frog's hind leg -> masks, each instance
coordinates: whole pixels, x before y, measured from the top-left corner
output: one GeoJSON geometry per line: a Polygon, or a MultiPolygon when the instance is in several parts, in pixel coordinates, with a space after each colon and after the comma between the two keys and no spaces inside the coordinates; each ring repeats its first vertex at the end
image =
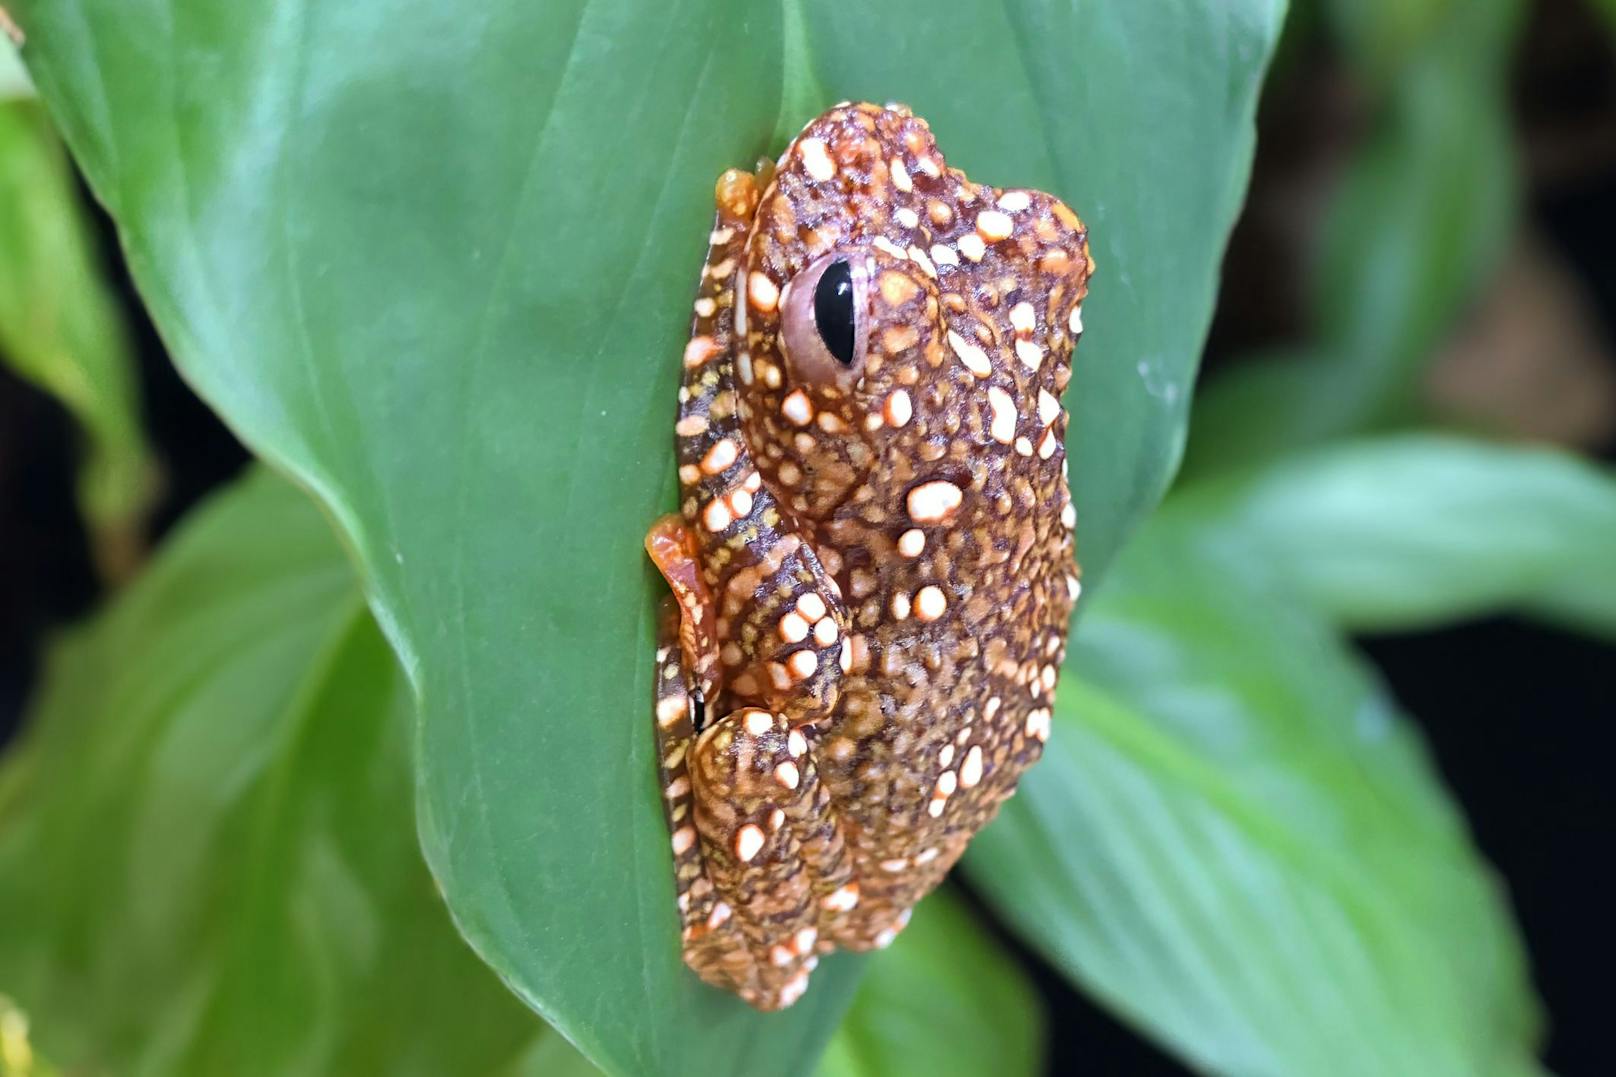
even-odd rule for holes
{"type": "Polygon", "coordinates": [[[820,782],[807,746],[811,734],[792,728],[784,716],[750,706],[726,715],[701,732],[690,750],[687,764],[694,797],[693,809],[704,873],[717,897],[705,918],[686,932],[684,960],[707,981],[734,991],[755,1008],[773,1010],[791,1006],[806,988],[810,974],[858,899],[851,863],[828,791],[820,782]]]}
{"type": "Polygon", "coordinates": [[[773,1010],[790,1005],[804,990],[819,953],[821,928],[828,939],[857,899],[843,842],[807,751],[807,736],[788,729],[783,718],[751,707],[722,718],[696,734],[698,707],[689,690],[679,642],[679,606],[671,600],[664,602],[656,654],[655,707],[660,779],[672,845],[685,962],[707,982],[734,992],[758,1009],[773,1010]]]}

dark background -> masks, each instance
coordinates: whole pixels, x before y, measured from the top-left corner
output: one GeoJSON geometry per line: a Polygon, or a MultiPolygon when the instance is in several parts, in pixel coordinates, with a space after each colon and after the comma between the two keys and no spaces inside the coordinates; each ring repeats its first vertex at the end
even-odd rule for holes
{"type": "MultiPolygon", "coordinates": [[[[1423,726],[1438,765],[1463,806],[1483,851],[1507,882],[1550,1022],[1544,1063],[1560,1074],[1616,1073],[1616,1046],[1605,1027],[1612,959],[1616,833],[1609,726],[1616,713],[1616,647],[1511,618],[1495,618],[1434,632],[1381,636],[1360,641],[1396,695],[1423,726]]],[[[1520,435],[1555,441],[1616,463],[1616,66],[1612,33],[1577,3],[1545,2],[1533,6],[1516,54],[1513,101],[1527,194],[1521,260],[1556,300],[1509,337],[1543,342],[1517,357],[1484,356],[1487,339],[1506,335],[1488,319],[1521,283],[1513,276],[1479,299],[1451,355],[1443,355],[1431,377],[1430,396],[1462,421],[1481,417],[1520,435]],[[1567,388],[1546,398],[1519,391],[1520,364],[1550,362],[1567,388]],[[1482,389],[1454,399],[1453,384],[1482,389]]],[[[1263,105],[1250,207],[1233,237],[1204,369],[1209,375],[1255,349],[1286,342],[1305,331],[1301,290],[1308,248],[1294,208],[1316,203],[1331,180],[1331,164],[1361,131],[1363,118],[1327,44],[1305,29],[1274,72],[1263,105]]],[[[0,744],[16,730],[52,635],[95,609],[101,591],[73,496],[77,443],[72,423],[58,404],[0,368],[0,716],[0,744]]],[[[120,287],[139,355],[146,427],[161,458],[166,483],[149,531],[153,545],[190,506],[244,466],[247,454],[178,378],[127,279],[110,225],[101,217],[103,246],[120,287]]],[[[1051,1073],[1178,1074],[1186,1070],[1086,1000],[1006,935],[1048,998],[1051,1073]]]]}

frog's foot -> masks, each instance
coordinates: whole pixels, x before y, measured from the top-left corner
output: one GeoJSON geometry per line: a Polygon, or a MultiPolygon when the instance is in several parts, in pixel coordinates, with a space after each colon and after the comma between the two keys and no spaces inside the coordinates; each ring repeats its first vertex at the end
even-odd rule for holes
{"type": "Polygon", "coordinates": [[[758,1010],[777,1010],[791,1005],[805,991],[811,971],[858,896],[840,826],[812,762],[805,733],[791,728],[783,717],[758,708],[744,708],[710,725],[693,744],[688,765],[693,798],[694,834],[674,841],[700,857],[700,877],[681,889],[691,897],[681,904],[685,919],[684,959],[705,981],[734,992],[758,1010]]]}

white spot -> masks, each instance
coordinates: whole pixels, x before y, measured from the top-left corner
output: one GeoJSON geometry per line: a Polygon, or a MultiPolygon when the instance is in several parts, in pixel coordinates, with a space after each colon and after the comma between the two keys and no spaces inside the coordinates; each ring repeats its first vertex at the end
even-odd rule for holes
{"type": "Polygon", "coordinates": [[[708,917],[707,926],[711,929],[715,929],[725,923],[732,916],[732,909],[727,903],[720,901],[715,904],[708,917]]]}
{"type": "Polygon", "coordinates": [[[850,640],[843,638],[839,654],[839,666],[844,673],[850,672],[852,667],[852,650],[850,640]]]}
{"type": "Polygon", "coordinates": [[[675,722],[680,717],[687,713],[688,707],[686,699],[681,696],[667,696],[658,701],[656,708],[656,715],[659,726],[666,728],[675,722]]]}
{"type": "Polygon", "coordinates": [[[991,411],[990,433],[993,438],[1003,444],[1010,445],[1015,438],[1018,413],[1014,402],[1008,393],[998,386],[991,386],[988,390],[988,399],[991,411]]]}
{"type": "Polygon", "coordinates": [[[783,967],[789,965],[795,960],[797,955],[790,949],[782,945],[776,944],[770,951],[771,962],[778,967],[783,967]]]}
{"type": "Polygon", "coordinates": [[[898,873],[907,869],[910,863],[907,858],[897,858],[881,861],[879,865],[883,871],[890,873],[898,873]]]}
{"type": "Polygon", "coordinates": [[[894,217],[900,225],[908,229],[913,229],[919,226],[919,216],[911,207],[901,207],[894,212],[894,217]]]}
{"type": "Polygon", "coordinates": [[[778,633],[783,641],[787,643],[797,643],[806,638],[809,632],[808,622],[793,610],[781,617],[778,624],[778,633]]]}
{"type": "Polygon", "coordinates": [[[1029,712],[1026,718],[1024,729],[1026,736],[1034,737],[1040,741],[1047,741],[1050,731],[1050,710],[1043,708],[1037,708],[1029,712]]]}
{"type": "Polygon", "coordinates": [[[895,428],[901,428],[909,422],[912,416],[912,402],[907,391],[901,388],[893,392],[888,398],[882,411],[886,422],[895,428]]]}
{"type": "Polygon", "coordinates": [[[967,754],[961,766],[959,773],[959,780],[962,787],[968,789],[977,785],[981,779],[983,770],[981,746],[973,745],[967,754]]]}
{"type": "MultiPolygon", "coordinates": [[[[771,312],[776,308],[779,298],[779,289],[769,277],[761,272],[754,271],[749,275],[747,293],[751,305],[763,313],[771,312]]],[[[743,331],[739,326],[737,332],[743,331]]]]}
{"type": "Polygon", "coordinates": [[[987,378],[992,372],[991,362],[981,347],[966,340],[951,328],[947,333],[947,339],[950,346],[960,360],[972,374],[978,378],[987,378]]]}
{"type": "Polygon", "coordinates": [[[893,619],[900,622],[907,619],[911,611],[911,601],[907,593],[900,591],[893,594],[890,601],[890,609],[893,619]]]}
{"type": "Polygon", "coordinates": [[[822,139],[809,137],[800,141],[798,148],[805,169],[814,180],[822,182],[829,180],[836,174],[836,166],[829,156],[826,146],[822,139]]]}
{"type": "Polygon", "coordinates": [[[806,742],[802,733],[797,730],[790,730],[787,739],[787,746],[788,754],[795,758],[800,758],[806,751],[806,742]]]}
{"type": "Polygon", "coordinates": [[[1036,312],[1031,303],[1023,301],[1018,303],[1011,309],[1009,317],[1013,329],[1020,333],[1031,333],[1036,325],[1036,312]]]}
{"type": "Polygon", "coordinates": [[[711,446],[701,462],[701,470],[710,475],[719,474],[733,464],[739,456],[735,443],[730,438],[722,438],[711,446]]]}
{"type": "Polygon", "coordinates": [[[758,709],[750,709],[744,712],[743,725],[747,733],[755,737],[760,737],[768,733],[774,726],[774,718],[769,712],[758,709]]]}
{"type": "Polygon", "coordinates": [[[682,775],[667,786],[665,790],[665,796],[671,800],[679,799],[689,794],[691,787],[687,776],[682,775]]]}
{"type": "Polygon", "coordinates": [[[732,229],[725,227],[711,232],[709,239],[712,246],[720,246],[727,243],[732,239],[734,234],[732,229]]]}
{"type": "Polygon", "coordinates": [[[1046,426],[1054,422],[1060,416],[1061,408],[1059,401],[1045,389],[1040,389],[1038,400],[1038,414],[1041,423],[1046,426]]]}
{"type": "Polygon", "coordinates": [[[838,629],[833,619],[826,617],[819,620],[814,626],[813,632],[816,643],[822,647],[827,647],[836,641],[838,634],[838,629]]]}
{"type": "Polygon", "coordinates": [[[914,602],[915,611],[920,620],[927,622],[933,621],[942,616],[947,606],[946,598],[940,588],[934,585],[927,585],[916,594],[914,602]]]}
{"type": "Polygon", "coordinates": [[[820,903],[822,908],[832,911],[844,912],[849,911],[856,907],[859,902],[859,889],[856,883],[849,883],[822,898],[820,903]]]}
{"type": "Polygon", "coordinates": [[[929,276],[935,279],[937,275],[936,269],[922,249],[917,246],[910,246],[907,252],[911,260],[917,264],[929,276]]]}
{"type": "Polygon", "coordinates": [[[743,487],[731,491],[727,496],[728,503],[733,514],[737,519],[743,518],[748,515],[753,506],[754,500],[750,491],[743,487]]]}
{"type": "Polygon", "coordinates": [[[1018,212],[1027,209],[1030,205],[1030,197],[1026,191],[1015,190],[1005,192],[998,200],[998,205],[1001,209],[1012,212],[1018,212]]]}
{"type": "Polygon", "coordinates": [[[874,943],[875,947],[879,949],[885,949],[890,947],[895,940],[898,932],[892,928],[888,928],[883,930],[875,936],[874,943]]]}
{"type": "Polygon", "coordinates": [[[1052,429],[1046,431],[1038,446],[1038,454],[1040,458],[1047,460],[1054,452],[1057,446],[1057,442],[1052,429]]]}
{"type": "Polygon", "coordinates": [[[796,604],[799,612],[810,621],[817,621],[826,615],[827,609],[825,602],[817,593],[810,591],[800,596],[796,604]]]}
{"type": "Polygon", "coordinates": [[[799,955],[806,955],[811,952],[818,938],[816,929],[812,927],[805,927],[796,932],[793,941],[794,946],[799,955]]]}
{"type": "Polygon", "coordinates": [[[769,825],[771,832],[778,831],[785,821],[785,814],[782,809],[776,808],[771,813],[769,820],[769,825]]]}
{"type": "Polygon", "coordinates": [[[672,850],[675,856],[681,855],[688,851],[694,844],[696,839],[696,832],[691,826],[685,826],[674,832],[671,841],[672,850]]]}
{"type": "Polygon", "coordinates": [[[954,483],[942,480],[934,480],[913,487],[907,494],[906,505],[908,515],[914,522],[923,524],[940,522],[951,516],[962,503],[963,493],[954,483]]]}
{"type": "Polygon", "coordinates": [[[781,1010],[787,1008],[794,1004],[804,993],[808,985],[808,974],[805,969],[781,988],[779,1001],[781,1010]]]}
{"type": "Polygon", "coordinates": [[[798,788],[800,781],[800,774],[797,766],[788,760],[776,766],[774,773],[775,778],[778,783],[787,789],[794,790],[798,788]]]}
{"type": "Polygon", "coordinates": [[[1040,366],[1044,356],[1044,350],[1040,345],[1030,340],[1018,338],[1014,343],[1014,349],[1019,360],[1031,371],[1036,371],[1040,366]]]}
{"type": "Polygon", "coordinates": [[[683,354],[683,363],[686,368],[695,369],[703,364],[720,350],[716,342],[711,336],[699,335],[690,339],[683,354]]]}
{"type": "Polygon", "coordinates": [[[1074,576],[1068,576],[1067,580],[1070,599],[1075,603],[1080,596],[1082,588],[1080,580],[1074,576]]]}
{"type": "Polygon", "coordinates": [[[726,529],[733,521],[728,507],[721,499],[714,499],[707,506],[703,514],[703,524],[712,533],[717,534],[726,529]]]}
{"type": "Polygon", "coordinates": [[[968,233],[957,239],[957,244],[961,253],[973,263],[980,262],[985,255],[986,247],[981,237],[974,233],[968,233]]]}
{"type": "Polygon", "coordinates": [[[928,805],[928,814],[934,818],[940,817],[946,807],[947,801],[945,798],[932,799],[928,805]]]}
{"type": "Polygon", "coordinates": [[[997,210],[984,210],[976,217],[976,231],[985,240],[994,242],[1009,238],[1014,232],[1014,221],[1006,214],[997,210]]]}
{"type": "Polygon", "coordinates": [[[944,797],[951,796],[957,789],[957,778],[954,770],[943,771],[937,780],[935,794],[944,797]]]}
{"type": "Polygon", "coordinates": [[[903,162],[899,159],[894,158],[891,162],[890,171],[893,184],[898,190],[906,193],[912,191],[912,180],[903,162]]]}
{"type": "Polygon", "coordinates": [[[753,383],[754,376],[752,358],[749,352],[743,351],[737,355],[737,369],[743,384],[749,385],[753,383]]]}
{"type": "Polygon", "coordinates": [[[917,557],[923,552],[925,545],[925,536],[921,530],[912,528],[902,534],[897,543],[897,549],[901,556],[912,559],[917,557]]]}
{"type": "Polygon", "coordinates": [[[807,396],[801,389],[797,389],[787,396],[781,406],[782,414],[790,421],[799,426],[804,426],[812,421],[814,414],[812,406],[807,396]]]}
{"type": "Polygon", "coordinates": [[[712,317],[716,310],[716,302],[710,297],[703,297],[696,300],[693,308],[696,314],[703,318],[708,318],[712,317]]]}
{"type": "Polygon", "coordinates": [[[803,650],[793,653],[787,660],[788,670],[793,678],[797,680],[805,679],[811,676],[816,672],[818,665],[817,655],[812,650],[803,650]]]}
{"type": "Polygon", "coordinates": [[[1067,530],[1071,530],[1075,528],[1076,518],[1075,507],[1069,500],[1062,510],[1061,517],[1062,524],[1067,530]]]}
{"type": "Polygon", "coordinates": [[[932,861],[939,855],[939,850],[935,847],[929,847],[913,857],[916,865],[923,865],[932,861]]]}
{"type": "Polygon", "coordinates": [[[1081,314],[1081,305],[1074,305],[1069,316],[1068,324],[1070,332],[1075,335],[1080,335],[1083,331],[1083,324],[1081,314]]]}
{"type": "Polygon", "coordinates": [[[953,248],[943,244],[939,243],[932,246],[929,253],[933,261],[938,265],[955,267],[959,266],[959,257],[953,248]]]}
{"type": "Polygon", "coordinates": [[[901,261],[906,261],[908,256],[904,249],[882,236],[877,236],[871,242],[872,246],[884,252],[901,261]]]}
{"type": "Polygon", "coordinates": [[[766,840],[763,831],[757,826],[751,823],[742,826],[736,833],[734,840],[734,851],[737,858],[743,862],[750,862],[764,846],[766,840]]]}
{"type": "Polygon", "coordinates": [[[955,753],[955,746],[951,743],[946,743],[939,753],[938,760],[938,764],[940,768],[948,768],[952,763],[955,753]]]}
{"type": "Polygon", "coordinates": [[[1023,436],[1017,438],[1014,444],[1014,449],[1018,454],[1029,458],[1033,453],[1033,448],[1029,439],[1023,436]]]}

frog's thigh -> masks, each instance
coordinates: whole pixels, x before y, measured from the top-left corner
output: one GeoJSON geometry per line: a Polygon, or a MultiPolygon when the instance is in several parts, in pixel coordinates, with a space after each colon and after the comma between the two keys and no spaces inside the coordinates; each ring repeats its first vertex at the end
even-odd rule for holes
{"type": "Polygon", "coordinates": [[[686,937],[685,959],[703,978],[736,991],[750,1004],[766,1011],[789,1006],[804,991],[818,956],[858,898],[841,832],[807,748],[806,734],[790,729],[783,717],[758,708],[745,708],[724,717],[700,734],[689,760],[696,828],[706,877],[718,897],[706,922],[686,937]]]}

